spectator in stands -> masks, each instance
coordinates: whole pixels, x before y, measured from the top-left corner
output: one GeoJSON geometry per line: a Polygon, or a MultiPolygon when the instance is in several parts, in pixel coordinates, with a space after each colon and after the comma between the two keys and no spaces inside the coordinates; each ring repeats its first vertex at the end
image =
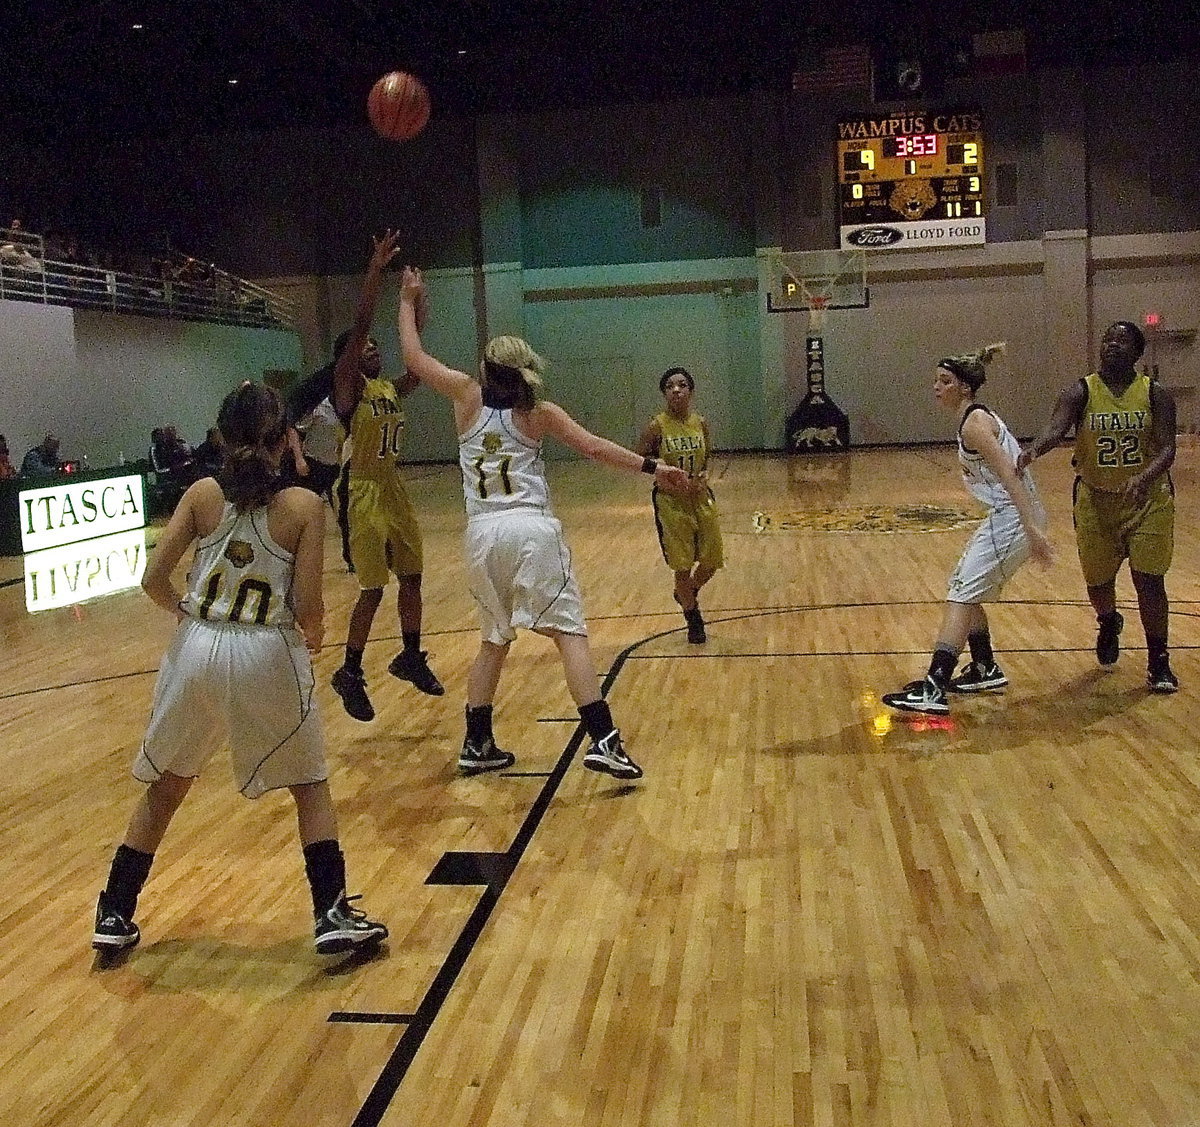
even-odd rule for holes
{"type": "Polygon", "coordinates": [[[60,442],[56,436],[48,433],[39,445],[32,448],[23,458],[20,475],[28,477],[57,475],[61,472],[62,466],[59,458],[60,442]]]}
{"type": "Polygon", "coordinates": [[[152,429],[150,438],[149,459],[152,470],[158,473],[166,472],[167,468],[163,440],[163,428],[157,427],[152,429]]]}
{"type": "Polygon", "coordinates": [[[207,432],[205,441],[196,447],[193,452],[193,457],[196,464],[198,477],[215,476],[220,469],[224,459],[224,440],[219,427],[211,427],[207,432]]]}
{"type": "Polygon", "coordinates": [[[157,472],[170,474],[173,479],[185,485],[189,485],[198,479],[196,460],[192,450],[182,439],[174,425],[152,430],[151,462],[153,467],[157,472]]]}
{"type": "Polygon", "coordinates": [[[9,449],[5,435],[0,435],[0,480],[6,480],[11,479],[17,476],[15,467],[12,464],[9,449]]]}
{"type": "Polygon", "coordinates": [[[0,244],[0,266],[26,270],[39,270],[43,264],[29,251],[29,238],[23,228],[21,220],[16,218],[11,221],[7,237],[0,244]]]}

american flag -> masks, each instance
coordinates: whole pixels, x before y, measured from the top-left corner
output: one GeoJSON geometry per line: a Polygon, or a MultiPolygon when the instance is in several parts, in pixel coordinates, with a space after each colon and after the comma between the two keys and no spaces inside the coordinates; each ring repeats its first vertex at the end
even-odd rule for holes
{"type": "Polygon", "coordinates": [[[869,90],[871,85],[871,59],[869,49],[862,45],[854,45],[828,48],[823,51],[818,65],[797,68],[792,75],[792,88],[794,92],[805,94],[819,94],[848,91],[869,90]]]}

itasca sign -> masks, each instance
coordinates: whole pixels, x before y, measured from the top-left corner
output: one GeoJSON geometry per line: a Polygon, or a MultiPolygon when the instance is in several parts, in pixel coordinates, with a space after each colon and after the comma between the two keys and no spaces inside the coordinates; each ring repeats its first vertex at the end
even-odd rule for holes
{"type": "Polygon", "coordinates": [[[18,497],[23,551],[30,552],[77,542],[112,533],[135,530],[146,525],[143,478],[137,474],[23,490],[18,497]]]}

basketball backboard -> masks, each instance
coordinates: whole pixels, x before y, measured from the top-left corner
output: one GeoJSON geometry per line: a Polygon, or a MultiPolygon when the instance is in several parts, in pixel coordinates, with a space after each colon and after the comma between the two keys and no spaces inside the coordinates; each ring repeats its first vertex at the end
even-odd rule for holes
{"type": "Polygon", "coordinates": [[[767,311],[771,313],[807,312],[811,310],[814,296],[828,298],[826,309],[869,308],[869,290],[867,286],[866,252],[858,249],[796,252],[776,251],[768,255],[771,281],[766,295],[767,311]]]}

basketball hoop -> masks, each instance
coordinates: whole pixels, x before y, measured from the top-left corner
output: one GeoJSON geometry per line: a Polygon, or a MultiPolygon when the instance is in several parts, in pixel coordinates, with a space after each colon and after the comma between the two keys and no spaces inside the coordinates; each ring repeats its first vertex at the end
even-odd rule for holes
{"type": "Polygon", "coordinates": [[[821,313],[833,309],[856,309],[869,307],[869,293],[866,283],[866,253],[861,250],[835,251],[786,252],[774,248],[761,252],[770,263],[767,294],[767,311],[771,313],[803,312],[810,314],[809,331],[821,328],[824,323],[821,313]]]}

